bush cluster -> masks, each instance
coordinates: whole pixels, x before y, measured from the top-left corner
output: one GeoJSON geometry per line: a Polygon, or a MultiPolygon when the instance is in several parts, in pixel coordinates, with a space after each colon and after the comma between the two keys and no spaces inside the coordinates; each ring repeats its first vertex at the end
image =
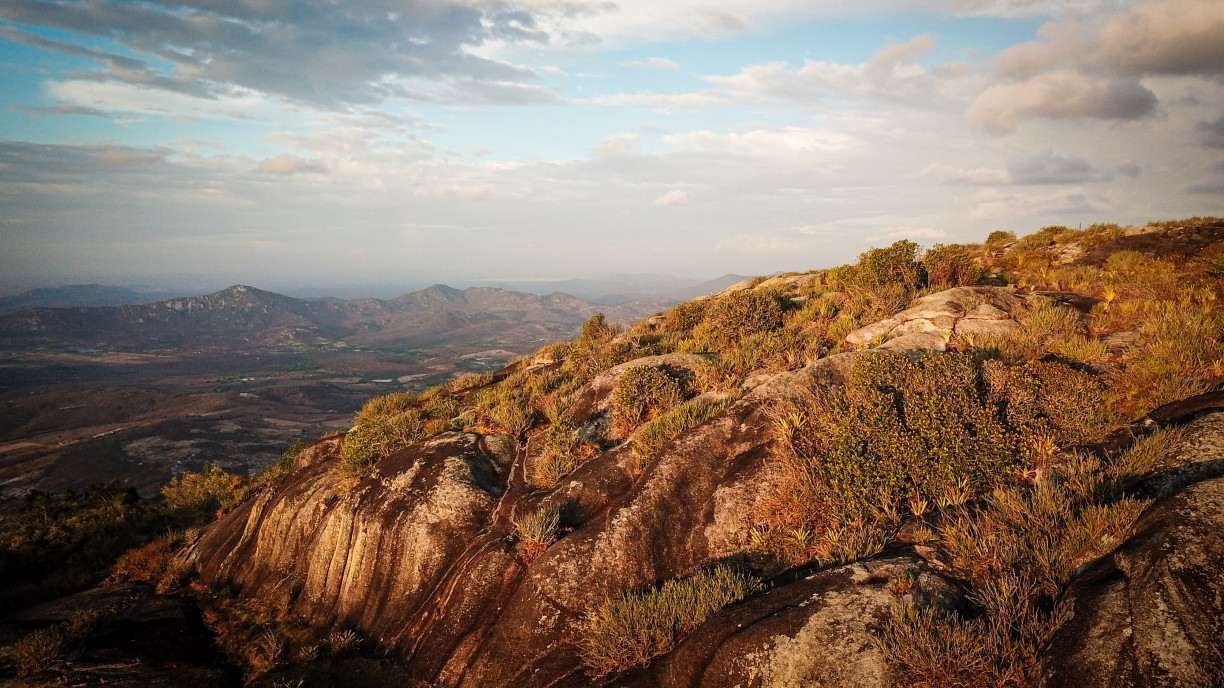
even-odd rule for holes
{"type": "Polygon", "coordinates": [[[654,418],[685,400],[690,391],[689,374],[683,370],[666,366],[641,365],[628,368],[621,373],[616,382],[611,396],[610,405],[614,428],[622,436],[626,436],[641,423],[654,418]]]}
{"type": "Polygon", "coordinates": [[[654,657],[668,652],[683,635],[691,632],[712,615],[724,607],[760,591],[762,587],[760,580],[727,565],[717,565],[686,578],[671,580],[656,588],[638,592],[630,592],[608,600],[585,616],[580,625],[578,643],[583,660],[592,676],[597,677],[645,664],[654,657]]]}
{"type": "Polygon", "coordinates": [[[762,505],[756,544],[789,560],[847,560],[873,553],[884,546],[909,504],[960,505],[993,488],[1015,480],[1052,457],[1051,449],[1088,440],[1103,430],[1099,412],[1102,385],[1090,375],[1060,364],[1041,362],[1012,368],[996,361],[982,363],[963,353],[931,353],[915,358],[893,352],[873,352],[856,359],[845,387],[814,387],[801,399],[783,404],[777,413],[778,453],[769,497],[762,505]]]}

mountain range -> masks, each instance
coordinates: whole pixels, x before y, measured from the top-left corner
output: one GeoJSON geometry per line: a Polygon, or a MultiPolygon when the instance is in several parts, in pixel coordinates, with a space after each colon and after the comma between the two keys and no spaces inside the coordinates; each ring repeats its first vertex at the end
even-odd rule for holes
{"type": "Polygon", "coordinates": [[[163,349],[191,348],[212,349],[248,346],[292,348],[314,346],[418,347],[494,334],[505,339],[547,339],[570,335],[581,322],[597,312],[604,312],[610,321],[631,321],[669,305],[673,299],[645,298],[603,306],[563,293],[537,295],[489,287],[458,289],[439,284],[390,299],[299,299],[245,285],[235,285],[210,294],[170,299],[144,304],[85,306],[70,308],[33,308],[0,316],[0,339],[9,347],[60,345],[106,348],[163,349]]]}

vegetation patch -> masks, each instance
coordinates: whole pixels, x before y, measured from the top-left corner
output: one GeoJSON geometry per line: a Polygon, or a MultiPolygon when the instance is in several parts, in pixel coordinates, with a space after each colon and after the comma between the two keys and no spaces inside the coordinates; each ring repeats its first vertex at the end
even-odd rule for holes
{"type": "Polygon", "coordinates": [[[529,564],[540,556],[558,538],[560,527],[560,511],[555,508],[544,506],[520,516],[514,521],[515,533],[519,541],[521,555],[524,561],[529,564]]]}
{"type": "Polygon", "coordinates": [[[633,448],[641,456],[647,458],[657,456],[660,451],[676,439],[724,411],[733,403],[734,399],[701,396],[674,407],[641,426],[632,437],[633,448]]]}
{"type": "Polygon", "coordinates": [[[947,513],[941,521],[936,547],[954,575],[968,585],[972,607],[964,613],[908,607],[898,608],[885,626],[880,640],[895,685],[938,686],[1038,686],[1041,678],[1041,653],[1070,612],[1060,594],[1080,566],[1110,552],[1123,541],[1148,503],[1124,497],[1100,502],[1100,489],[1107,475],[1098,460],[1087,457],[1073,457],[1035,484],[995,490],[980,508],[960,508],[947,513]]]}
{"type": "Polygon", "coordinates": [[[824,561],[851,560],[880,551],[907,511],[915,516],[928,505],[957,506],[1048,463],[1057,447],[1082,442],[1104,431],[1096,412],[1101,395],[1100,383],[1087,374],[1059,364],[1042,362],[1012,368],[995,361],[982,363],[965,354],[931,353],[913,358],[894,352],[873,352],[856,359],[845,387],[813,387],[802,399],[784,404],[777,413],[778,450],[768,498],[763,502],[755,537],[755,546],[797,563],[815,558],[824,561]]]}
{"type": "Polygon", "coordinates": [[[652,658],[670,651],[681,637],[695,629],[722,608],[760,591],[763,587],[759,580],[728,565],[717,565],[686,578],[667,581],[657,588],[629,593],[610,599],[587,614],[579,624],[577,641],[584,662],[591,674],[596,677],[646,664],[652,658]]]}
{"type": "Polygon", "coordinates": [[[689,371],[667,366],[642,365],[628,368],[620,374],[613,390],[610,403],[614,429],[624,437],[640,424],[657,417],[690,396],[690,377],[689,371]]]}

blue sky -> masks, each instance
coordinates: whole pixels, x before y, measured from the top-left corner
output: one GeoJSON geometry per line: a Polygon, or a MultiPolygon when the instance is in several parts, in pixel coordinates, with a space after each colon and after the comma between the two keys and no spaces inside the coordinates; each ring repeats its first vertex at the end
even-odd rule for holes
{"type": "Polygon", "coordinates": [[[0,79],[6,105],[0,111],[0,267],[9,285],[88,280],[123,281],[173,274],[214,275],[260,284],[543,278],[614,272],[660,272],[697,276],[801,269],[845,262],[870,246],[906,237],[929,243],[980,240],[988,231],[1104,221],[1130,222],[1224,211],[1224,4],[1205,0],[1093,1],[978,0],[844,3],[789,0],[559,3],[552,0],[354,0],[342,6],[310,1],[151,2],[15,0],[0,7],[0,79]]]}

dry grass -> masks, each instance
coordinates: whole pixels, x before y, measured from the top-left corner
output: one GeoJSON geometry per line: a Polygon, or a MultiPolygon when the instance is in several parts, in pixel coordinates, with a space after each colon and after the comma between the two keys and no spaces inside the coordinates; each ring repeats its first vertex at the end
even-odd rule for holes
{"type": "Polygon", "coordinates": [[[702,396],[670,409],[642,426],[637,430],[632,439],[634,450],[643,457],[648,458],[656,456],[663,448],[679,437],[721,413],[732,404],[733,399],[718,399],[702,396]]]}
{"type": "Polygon", "coordinates": [[[1060,594],[1079,567],[1110,552],[1123,541],[1148,503],[1124,497],[1112,502],[1095,501],[1109,473],[1095,458],[1073,455],[1032,487],[997,489],[978,509],[962,508],[945,515],[939,529],[938,549],[953,574],[967,584],[974,607],[970,616],[912,608],[897,609],[880,638],[896,685],[930,686],[1027,686],[1039,683],[1041,651],[1069,614],[1060,594]]]}
{"type": "Polygon", "coordinates": [[[543,506],[531,512],[522,515],[514,520],[515,533],[519,541],[520,549],[520,554],[524,561],[529,564],[537,558],[557,539],[560,529],[560,512],[557,508],[543,506]]]}
{"type": "Polygon", "coordinates": [[[356,476],[363,473],[378,460],[385,457],[425,436],[426,432],[425,424],[427,417],[417,406],[417,395],[400,392],[370,399],[358,412],[354,426],[345,436],[341,452],[340,467],[350,475],[356,476]]]}
{"type": "Polygon", "coordinates": [[[685,578],[668,581],[659,587],[639,592],[631,592],[609,600],[586,615],[580,624],[577,641],[584,662],[592,676],[596,677],[646,664],[652,658],[669,651],[682,636],[692,631],[717,611],[761,590],[760,580],[725,565],[718,565],[685,578]]]}

